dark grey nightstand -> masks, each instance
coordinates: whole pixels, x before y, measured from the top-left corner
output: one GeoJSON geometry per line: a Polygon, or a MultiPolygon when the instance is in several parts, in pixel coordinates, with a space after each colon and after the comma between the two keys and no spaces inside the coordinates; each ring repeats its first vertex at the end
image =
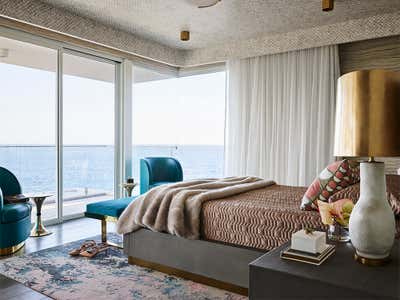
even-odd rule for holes
{"type": "Polygon", "coordinates": [[[354,251],[351,243],[337,244],[336,253],[319,266],[311,265],[299,262],[284,260],[280,258],[280,252],[287,247],[289,243],[267,253],[250,264],[250,275],[249,296],[251,300],[260,299],[362,299],[400,299],[400,289],[399,240],[396,240],[391,255],[392,259],[389,264],[379,267],[369,267],[356,262],[353,258],[354,251]]]}

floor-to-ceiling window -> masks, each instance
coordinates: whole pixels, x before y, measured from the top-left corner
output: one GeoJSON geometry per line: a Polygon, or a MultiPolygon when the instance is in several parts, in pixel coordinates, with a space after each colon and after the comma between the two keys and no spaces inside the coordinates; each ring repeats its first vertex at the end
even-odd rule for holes
{"type": "MultiPolygon", "coordinates": [[[[129,147],[122,145],[122,132],[129,134],[133,141],[133,157],[129,164],[133,163],[133,176],[139,180],[139,159],[148,156],[174,156],[182,163],[185,179],[223,176],[225,96],[225,71],[177,78],[175,73],[168,75],[144,68],[133,67],[132,111],[127,114],[122,109],[121,59],[101,55],[94,52],[88,53],[84,50],[22,33],[10,33],[0,28],[1,34],[6,33],[7,38],[0,37],[0,129],[0,164],[15,173],[21,182],[24,193],[48,193],[53,195],[45,201],[42,211],[44,220],[57,220],[82,215],[87,203],[112,198],[118,194],[119,184],[122,180],[123,150],[129,151],[129,147]],[[120,120],[126,118],[132,121],[132,127],[120,124],[120,120]]],[[[130,102],[127,96],[124,101],[130,102]]]]}
{"type": "Polygon", "coordinates": [[[63,53],[63,60],[63,197],[63,215],[68,216],[83,213],[87,204],[101,200],[112,199],[114,195],[114,148],[115,80],[115,64],[111,62],[98,60],[73,54],[63,53]]]}
{"type": "Polygon", "coordinates": [[[224,152],[225,93],[225,72],[219,72],[176,78],[160,78],[156,75],[151,76],[151,72],[135,66],[133,74],[134,81],[133,90],[133,173],[135,178],[139,179],[139,159],[148,156],[171,156],[177,158],[182,164],[185,179],[223,176],[224,152]]]}
{"type": "Polygon", "coordinates": [[[42,211],[43,219],[52,219],[57,218],[56,176],[56,88],[57,50],[47,48],[6,38],[0,37],[0,165],[12,171],[20,181],[24,193],[37,193],[42,192],[54,195],[48,199],[42,211]]]}
{"type": "MultiPolygon", "coordinates": [[[[0,165],[12,171],[20,181],[24,194],[51,194],[42,207],[42,219],[52,222],[83,215],[87,203],[114,198],[116,190],[115,183],[117,174],[116,153],[115,140],[117,126],[115,126],[118,89],[117,73],[119,69],[118,59],[107,58],[67,48],[58,43],[15,32],[20,40],[0,36],[0,165]]],[[[6,34],[14,37],[14,32],[6,34]]],[[[36,212],[31,213],[33,220],[36,212]]]]}

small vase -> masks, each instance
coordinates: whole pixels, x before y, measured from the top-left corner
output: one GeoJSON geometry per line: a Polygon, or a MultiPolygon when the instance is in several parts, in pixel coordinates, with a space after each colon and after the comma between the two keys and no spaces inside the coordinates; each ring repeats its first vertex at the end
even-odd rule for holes
{"type": "Polygon", "coordinates": [[[342,243],[348,242],[350,241],[350,237],[348,228],[345,227],[334,221],[334,224],[330,225],[329,224],[328,235],[329,240],[337,242],[344,242],[342,243]]]}

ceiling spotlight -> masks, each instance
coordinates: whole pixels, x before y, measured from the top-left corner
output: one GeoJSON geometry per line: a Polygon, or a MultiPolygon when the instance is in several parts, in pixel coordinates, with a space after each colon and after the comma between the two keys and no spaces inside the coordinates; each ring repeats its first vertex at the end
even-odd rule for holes
{"type": "Polygon", "coordinates": [[[334,8],[334,0],[322,0],[322,10],[325,11],[332,11],[334,8]]]}
{"type": "Polygon", "coordinates": [[[189,41],[190,39],[190,32],[188,31],[181,31],[180,36],[181,41],[189,41]]]}
{"type": "Polygon", "coordinates": [[[197,6],[199,8],[206,8],[211,7],[215,5],[222,0],[185,0],[191,4],[197,6]]]}
{"type": "Polygon", "coordinates": [[[9,49],[5,48],[0,48],[0,58],[7,58],[9,54],[9,49]]]}

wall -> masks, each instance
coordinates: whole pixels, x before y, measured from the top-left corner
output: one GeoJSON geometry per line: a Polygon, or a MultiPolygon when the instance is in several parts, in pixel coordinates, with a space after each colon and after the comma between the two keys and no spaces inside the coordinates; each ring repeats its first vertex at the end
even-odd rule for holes
{"type": "Polygon", "coordinates": [[[367,69],[382,68],[400,71],[400,35],[397,36],[381,38],[349,43],[339,45],[340,64],[341,74],[347,73],[356,70],[367,69]]]}

